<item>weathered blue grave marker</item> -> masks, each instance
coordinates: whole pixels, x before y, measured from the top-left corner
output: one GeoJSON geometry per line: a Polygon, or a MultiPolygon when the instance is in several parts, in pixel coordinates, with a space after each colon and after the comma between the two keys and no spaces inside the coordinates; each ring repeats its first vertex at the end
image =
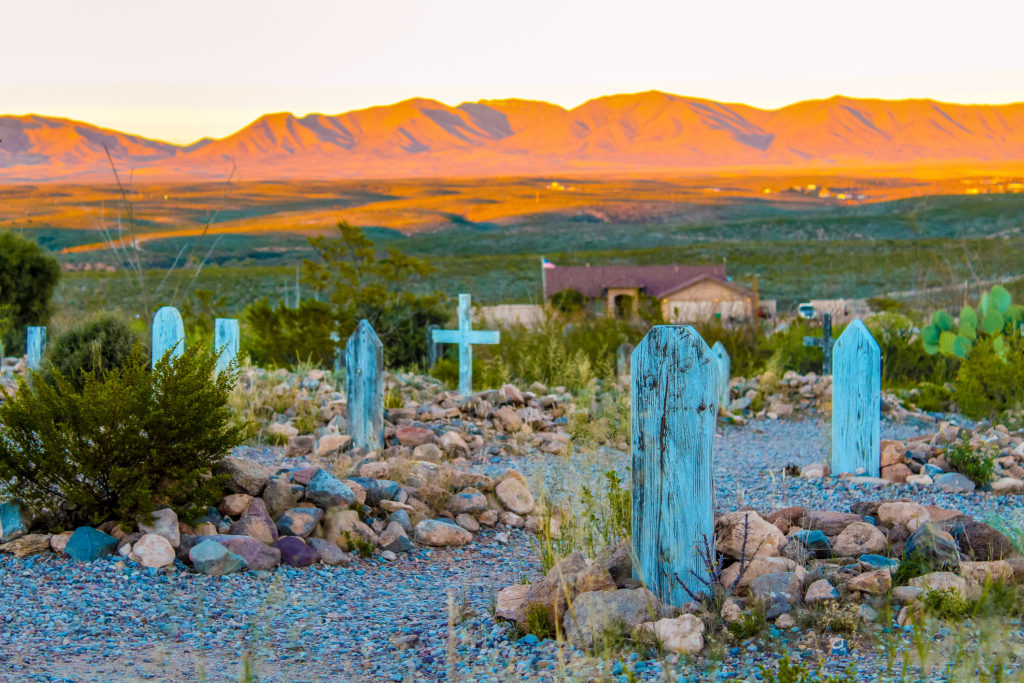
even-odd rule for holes
{"type": "Polygon", "coordinates": [[[822,326],[823,330],[823,337],[817,337],[805,336],[803,345],[807,347],[818,347],[823,349],[822,375],[826,376],[832,374],[834,350],[836,341],[832,336],[832,317],[830,313],[824,313],[822,326]]]}
{"type": "Polygon", "coordinates": [[[185,336],[183,322],[178,310],[171,306],[164,306],[157,311],[153,318],[152,331],[151,365],[154,367],[167,351],[171,349],[171,358],[177,358],[183,353],[185,344],[185,336]]]}
{"type": "Polygon", "coordinates": [[[664,602],[679,606],[690,599],[685,589],[695,594],[707,591],[708,570],[699,553],[706,542],[714,553],[712,448],[718,411],[715,363],[708,345],[692,327],[661,325],[652,328],[633,352],[631,357],[632,463],[632,532],[635,575],[664,602]]]}
{"type": "Polygon", "coordinates": [[[625,342],[618,347],[617,354],[617,378],[621,381],[626,381],[630,376],[631,371],[630,366],[630,358],[635,346],[629,342],[625,342]]]}
{"type": "Polygon", "coordinates": [[[334,345],[333,349],[334,353],[333,360],[334,361],[333,370],[336,374],[340,373],[344,367],[344,357],[343,352],[339,345],[340,339],[340,335],[335,331],[330,332],[330,339],[334,345]]]}
{"type": "Polygon", "coordinates": [[[880,401],[881,369],[880,348],[864,324],[858,319],[851,322],[835,344],[832,394],[832,449],[831,468],[833,475],[846,472],[855,473],[862,468],[868,476],[878,477],[880,473],[880,401]]]}
{"type": "Polygon", "coordinates": [[[440,354],[440,344],[434,340],[434,332],[440,329],[438,325],[434,324],[430,324],[427,329],[427,369],[430,370],[435,366],[440,354]]]}
{"type": "Polygon", "coordinates": [[[38,371],[40,367],[45,352],[46,336],[46,326],[26,326],[26,339],[27,365],[29,369],[38,371]]]}
{"type": "Polygon", "coordinates": [[[215,323],[215,333],[214,346],[218,354],[216,373],[224,371],[237,356],[239,351],[239,321],[235,319],[216,318],[215,323]]]}
{"type": "Polygon", "coordinates": [[[717,390],[718,402],[721,409],[727,409],[730,403],[730,392],[731,358],[721,341],[716,341],[711,348],[711,352],[714,359],[717,370],[717,390]]]}
{"type": "Polygon", "coordinates": [[[459,393],[463,396],[470,396],[472,392],[472,344],[496,344],[500,342],[500,332],[492,331],[472,330],[472,310],[470,294],[462,293],[459,297],[458,317],[459,325],[459,330],[434,330],[432,337],[433,341],[439,343],[451,343],[459,345],[459,393]]]}
{"type": "Polygon", "coordinates": [[[346,390],[348,405],[348,427],[354,446],[370,450],[380,450],[383,446],[383,363],[382,344],[369,322],[365,319],[360,321],[355,332],[349,337],[345,350],[346,380],[346,390]]]}

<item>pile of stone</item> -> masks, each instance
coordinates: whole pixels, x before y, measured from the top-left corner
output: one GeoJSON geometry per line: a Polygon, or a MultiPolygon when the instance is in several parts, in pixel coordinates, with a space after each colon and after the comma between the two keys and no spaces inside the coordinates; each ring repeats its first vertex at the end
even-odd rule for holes
{"type": "MultiPolygon", "coordinates": [[[[881,441],[881,478],[855,476],[855,480],[862,483],[904,484],[916,487],[933,487],[945,492],[968,493],[979,490],[1001,495],[1015,495],[1024,492],[1024,432],[1011,432],[1003,425],[989,426],[983,429],[972,430],[943,421],[936,432],[904,441],[886,440],[881,441]],[[979,459],[988,458],[993,460],[992,480],[979,487],[975,481],[954,469],[948,459],[950,450],[965,447],[979,459]]],[[[800,476],[811,479],[827,476],[827,467],[815,462],[802,468],[800,476]]]]}
{"type": "MultiPolygon", "coordinates": [[[[723,411],[735,422],[741,423],[750,418],[778,420],[783,418],[800,417],[827,414],[831,411],[832,389],[832,377],[810,373],[802,375],[793,371],[786,371],[781,379],[773,372],[768,371],[753,378],[734,377],[730,381],[730,402],[723,411]]],[[[882,391],[881,402],[883,414],[894,420],[916,420],[924,422],[935,422],[934,418],[926,413],[906,408],[895,394],[882,391]]]]}
{"type": "Polygon", "coordinates": [[[726,623],[737,622],[756,601],[779,629],[794,627],[799,611],[828,606],[858,605],[857,619],[876,620],[875,602],[887,599],[900,606],[899,623],[904,624],[911,610],[920,609],[925,592],[947,589],[965,599],[977,599],[987,581],[1024,583],[1024,558],[1015,552],[1011,540],[993,527],[955,511],[899,500],[854,503],[849,513],[789,507],[764,516],[749,508],[722,515],[715,519],[715,550],[723,568],[716,582],[727,595],[720,613],[712,616],[703,602],[689,602],[677,608],[663,604],[633,577],[629,542],[604,550],[591,560],[577,553],[560,561],[540,580],[530,585],[512,585],[497,593],[495,616],[528,627],[529,616],[541,610],[552,624],[560,623],[568,640],[583,647],[611,623],[620,621],[635,629],[650,629],[661,638],[669,652],[695,654],[703,648],[704,627],[720,617],[726,623]],[[919,571],[902,585],[893,585],[900,565],[910,557],[919,571]]]}
{"type": "MultiPolygon", "coordinates": [[[[136,532],[128,533],[115,521],[58,535],[29,534],[30,521],[16,503],[0,507],[0,551],[25,556],[52,550],[80,561],[90,561],[115,553],[150,568],[172,565],[176,557],[202,573],[220,575],[243,569],[264,570],[283,564],[302,568],[318,562],[333,565],[349,565],[353,550],[365,555],[377,553],[389,561],[419,545],[436,547],[459,546],[471,543],[481,528],[539,528],[535,502],[522,476],[510,469],[499,479],[455,470],[449,466],[423,461],[415,462],[399,480],[389,479],[388,462],[367,457],[353,477],[341,479],[322,467],[313,466],[274,472],[250,459],[228,458],[217,469],[227,475],[228,496],[189,526],[180,522],[172,509],[157,510],[152,524],[140,524],[136,532]]],[[[498,539],[507,541],[507,533],[499,532],[498,539]]]]}

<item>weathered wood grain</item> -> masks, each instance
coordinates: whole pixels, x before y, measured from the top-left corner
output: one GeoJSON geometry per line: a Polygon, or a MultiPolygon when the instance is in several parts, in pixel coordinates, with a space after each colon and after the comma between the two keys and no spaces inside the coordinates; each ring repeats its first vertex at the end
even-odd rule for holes
{"type": "Polygon", "coordinates": [[[869,476],[880,476],[880,409],[881,359],[879,346],[863,323],[858,319],[851,322],[835,344],[833,353],[832,440],[831,470],[833,474],[863,472],[869,476]]]}
{"type": "Polygon", "coordinates": [[[717,373],[717,378],[716,382],[717,390],[717,395],[720,408],[724,409],[728,408],[730,401],[729,383],[731,375],[731,358],[721,341],[716,341],[711,348],[711,352],[715,362],[717,373]]]}
{"type": "Polygon", "coordinates": [[[707,345],[692,326],[660,326],[653,327],[632,353],[631,362],[633,550],[635,555],[634,574],[665,602],[678,606],[690,599],[679,581],[694,593],[707,591],[699,577],[707,578],[707,569],[698,552],[705,542],[714,550],[713,525],[714,491],[712,468],[712,448],[718,411],[715,362],[707,345]]]}
{"type": "Polygon", "coordinates": [[[27,368],[34,370],[39,371],[45,353],[46,337],[46,326],[26,326],[26,333],[27,368]]]}
{"type": "Polygon", "coordinates": [[[237,357],[239,349],[239,343],[240,331],[238,319],[216,318],[215,323],[215,330],[214,347],[218,355],[215,373],[223,372],[237,357]]]}
{"type": "Polygon", "coordinates": [[[157,311],[153,318],[152,329],[151,362],[152,366],[156,365],[168,350],[172,351],[170,357],[175,358],[183,354],[185,343],[185,336],[183,322],[178,310],[171,306],[164,306],[157,311]]]}
{"type": "Polygon", "coordinates": [[[494,331],[472,330],[472,314],[471,295],[467,293],[459,294],[458,321],[458,330],[434,330],[431,337],[435,343],[449,343],[458,344],[459,352],[459,393],[463,396],[470,396],[472,392],[472,344],[496,344],[500,342],[500,332],[494,331]]]}
{"type": "Polygon", "coordinates": [[[345,353],[346,375],[346,386],[349,432],[352,437],[354,446],[370,450],[380,450],[383,446],[383,365],[382,344],[370,323],[365,319],[360,321],[355,332],[348,339],[345,353]]]}

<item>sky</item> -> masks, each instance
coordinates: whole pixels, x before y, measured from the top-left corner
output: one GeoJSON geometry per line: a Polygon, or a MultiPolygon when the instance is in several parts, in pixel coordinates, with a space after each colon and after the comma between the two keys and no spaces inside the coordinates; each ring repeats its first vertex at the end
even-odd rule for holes
{"type": "Polygon", "coordinates": [[[837,95],[897,99],[924,97],[959,103],[1003,103],[1024,101],[1023,2],[1000,0],[967,4],[945,0],[863,0],[853,3],[794,0],[667,1],[491,0],[292,0],[173,0],[50,0],[46,2],[11,2],[0,5],[0,114],[38,114],[64,117],[177,143],[228,135],[268,112],[332,114],[417,97],[429,97],[451,105],[481,99],[515,98],[543,99],[569,108],[601,95],[652,90],[775,109],[796,101],[837,95]]]}

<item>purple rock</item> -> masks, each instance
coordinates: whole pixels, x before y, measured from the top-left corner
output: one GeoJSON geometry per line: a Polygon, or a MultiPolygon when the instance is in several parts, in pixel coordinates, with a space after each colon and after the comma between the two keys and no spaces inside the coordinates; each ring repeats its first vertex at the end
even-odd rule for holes
{"type": "Polygon", "coordinates": [[[210,539],[216,541],[233,553],[243,558],[249,570],[270,570],[280,565],[281,553],[276,547],[266,545],[259,540],[248,536],[232,535],[199,536],[199,541],[210,539]]]}
{"type": "Polygon", "coordinates": [[[319,561],[320,557],[316,549],[312,547],[300,538],[295,536],[284,536],[277,541],[275,545],[280,551],[281,562],[294,567],[307,567],[319,561]]]}

